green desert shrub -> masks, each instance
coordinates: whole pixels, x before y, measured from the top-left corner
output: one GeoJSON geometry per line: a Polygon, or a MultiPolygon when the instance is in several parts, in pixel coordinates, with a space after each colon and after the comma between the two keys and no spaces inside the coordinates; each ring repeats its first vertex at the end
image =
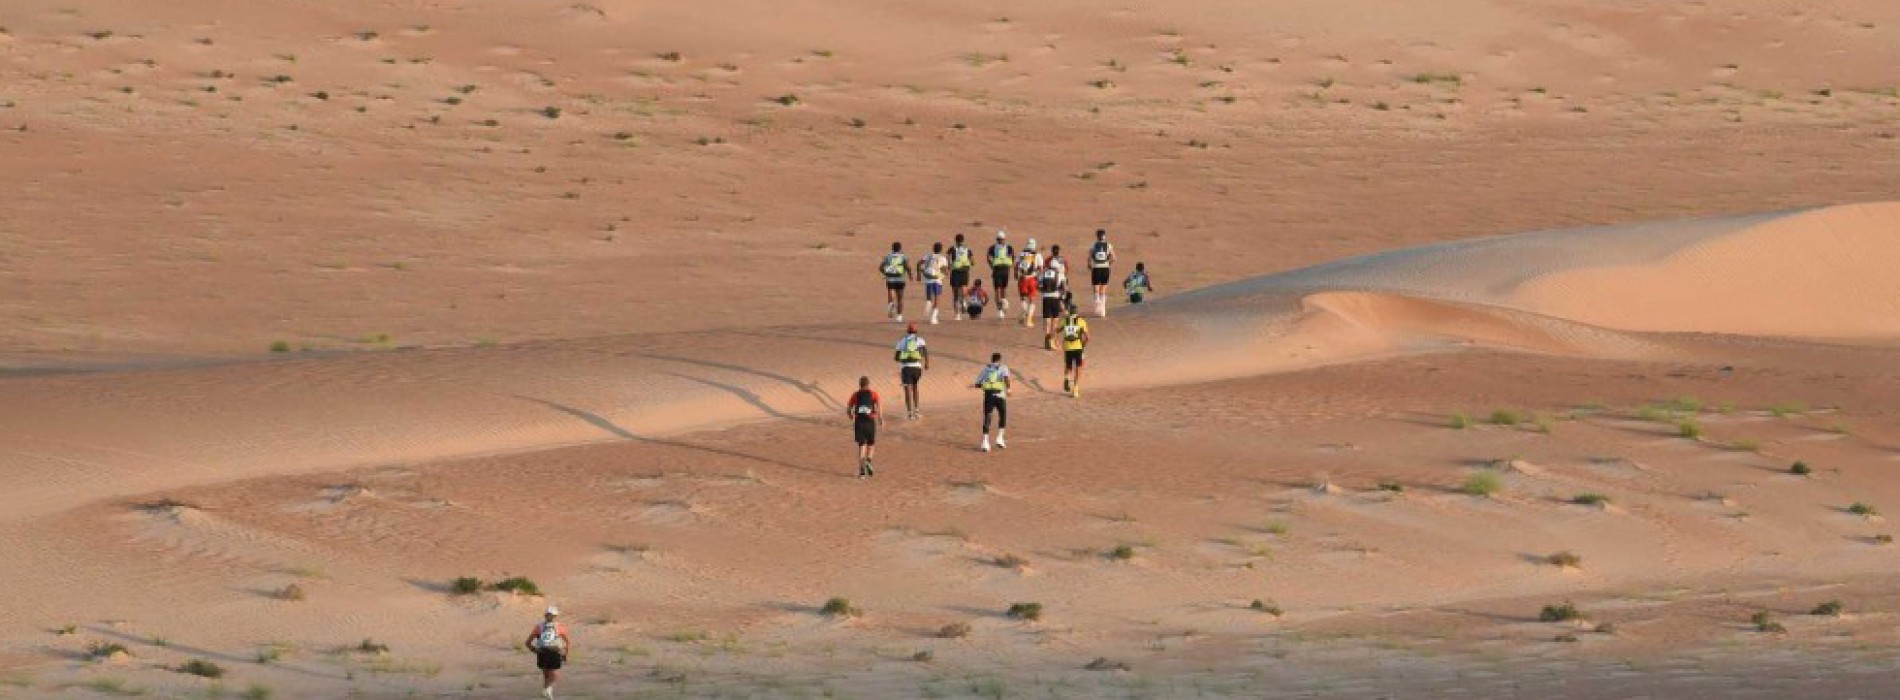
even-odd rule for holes
{"type": "Polygon", "coordinates": [[[179,672],[206,678],[221,678],[225,672],[223,668],[212,662],[202,659],[192,659],[183,663],[177,668],[179,672]]]}
{"type": "Polygon", "coordinates": [[[853,605],[849,599],[841,597],[835,597],[826,601],[820,610],[821,614],[831,617],[856,617],[861,615],[862,611],[853,605]]]}
{"type": "Polygon", "coordinates": [[[1839,600],[1830,600],[1816,606],[1811,612],[1812,615],[1818,616],[1839,617],[1843,612],[1844,606],[1839,600]]]}
{"type": "Polygon", "coordinates": [[[524,577],[512,577],[496,583],[491,586],[492,590],[530,596],[539,596],[543,593],[532,580],[524,577]]]}
{"type": "Polygon", "coordinates": [[[1803,461],[1796,461],[1790,466],[1789,471],[1791,474],[1799,476],[1807,476],[1811,475],[1812,471],[1811,467],[1803,461]]]}
{"type": "Polygon", "coordinates": [[[1545,622],[1561,622],[1581,620],[1583,616],[1582,612],[1571,601],[1565,601],[1564,603],[1546,606],[1540,611],[1539,620],[1545,622]]]}
{"type": "Polygon", "coordinates": [[[1043,607],[1041,603],[1035,602],[1023,602],[1021,603],[1014,603],[1006,610],[1006,616],[1012,619],[1027,621],[1037,621],[1042,617],[1043,607]]]}
{"type": "Polygon", "coordinates": [[[1495,474],[1487,471],[1473,474],[1465,480],[1461,490],[1466,494],[1488,498],[1498,493],[1502,488],[1501,479],[1495,474]]]}
{"type": "Polygon", "coordinates": [[[1567,550],[1550,554],[1545,558],[1546,562],[1554,566],[1565,568],[1579,568],[1582,560],[1581,556],[1567,550]]]}

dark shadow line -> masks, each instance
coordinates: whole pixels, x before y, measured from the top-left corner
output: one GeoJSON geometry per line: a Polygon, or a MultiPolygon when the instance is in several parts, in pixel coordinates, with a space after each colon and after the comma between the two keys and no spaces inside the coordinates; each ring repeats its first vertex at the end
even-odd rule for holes
{"type": "Polygon", "coordinates": [[[527,396],[511,395],[515,398],[540,405],[581,420],[614,436],[627,441],[699,451],[734,458],[754,461],[798,471],[829,476],[846,476],[841,473],[835,473],[798,465],[784,461],[726,449],[692,444],[680,441],[639,435],[619,426],[606,418],[585,410],[527,396]]]}
{"type": "MultiPolygon", "coordinates": [[[[227,653],[213,651],[198,647],[180,645],[168,642],[161,643],[157,638],[148,638],[130,634],[106,627],[94,625],[86,628],[97,634],[129,643],[160,647],[190,656],[212,660],[223,661],[234,666],[242,664],[251,664],[256,662],[256,658],[246,658],[227,653]]],[[[346,676],[322,672],[279,661],[272,663],[272,667],[316,677],[334,679],[342,678],[346,676]]]]}
{"type": "Polygon", "coordinates": [[[724,370],[766,378],[789,385],[812,397],[828,409],[843,411],[845,406],[822,389],[816,381],[805,381],[789,376],[729,363],[716,362],[662,354],[630,352],[625,354],[629,356],[688,364],[724,370]]]}

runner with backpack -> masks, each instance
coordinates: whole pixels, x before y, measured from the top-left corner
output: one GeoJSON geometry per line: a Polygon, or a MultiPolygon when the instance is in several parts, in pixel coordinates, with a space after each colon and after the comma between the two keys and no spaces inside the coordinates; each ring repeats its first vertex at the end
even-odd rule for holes
{"type": "Polygon", "coordinates": [[[1106,230],[1098,229],[1095,233],[1096,239],[1090,250],[1088,265],[1090,269],[1094,295],[1095,312],[1098,317],[1105,317],[1108,300],[1107,288],[1110,283],[1112,265],[1116,258],[1112,244],[1106,241],[1106,230]]]}
{"type": "Polygon", "coordinates": [[[964,235],[959,233],[955,235],[949,254],[950,283],[953,293],[953,311],[955,320],[963,320],[965,316],[966,287],[970,285],[970,271],[973,265],[973,253],[966,244],[964,235]]]}
{"type": "Polygon", "coordinates": [[[1037,251],[1037,243],[1033,238],[1028,240],[1025,249],[1017,255],[1015,266],[1015,274],[1018,280],[1018,296],[1023,308],[1022,322],[1024,327],[1033,327],[1038,293],[1038,275],[1044,267],[1044,259],[1037,251]]]}
{"type": "Polygon", "coordinates": [[[560,613],[557,607],[549,606],[544,612],[544,621],[536,625],[526,641],[526,647],[537,655],[537,667],[542,670],[544,683],[543,696],[551,700],[554,688],[559,678],[559,672],[567,659],[570,643],[566,627],[555,620],[560,613]]]}
{"type": "Polygon", "coordinates": [[[1007,242],[1006,231],[998,230],[994,244],[988,248],[987,258],[992,270],[992,288],[996,297],[998,319],[1005,319],[1007,314],[1010,272],[1016,257],[1015,251],[1007,242]]]}
{"type": "Polygon", "coordinates": [[[1133,273],[1126,278],[1123,284],[1124,290],[1128,296],[1128,300],[1131,305],[1143,303],[1145,297],[1153,292],[1152,282],[1145,269],[1145,263],[1138,262],[1133,273]]]}
{"type": "Polygon", "coordinates": [[[916,267],[916,277],[924,282],[925,288],[926,310],[929,321],[932,325],[939,324],[940,300],[946,269],[949,264],[948,259],[943,253],[944,247],[941,241],[933,244],[932,251],[921,258],[916,267]]]}
{"type": "Polygon", "coordinates": [[[974,280],[965,297],[965,310],[969,319],[978,319],[990,301],[989,294],[983,285],[982,280],[974,280]]]}
{"type": "Polygon", "coordinates": [[[1063,319],[1059,333],[1064,353],[1064,390],[1072,397],[1079,398],[1085,347],[1089,341],[1088,325],[1075,308],[1071,306],[1063,319]]]}
{"type": "Polygon", "coordinates": [[[883,423],[879,396],[870,387],[870,377],[860,377],[859,388],[848,401],[846,411],[854,423],[854,438],[859,450],[858,479],[865,479],[874,476],[873,462],[877,430],[883,423]]]}
{"type": "Polygon", "coordinates": [[[1063,300],[1068,283],[1065,264],[1060,255],[1062,248],[1058,245],[1051,248],[1051,255],[1048,261],[1036,275],[1036,288],[1040,297],[1045,328],[1045,336],[1044,349],[1054,350],[1056,329],[1064,313],[1063,300]]]}
{"type": "Polygon", "coordinates": [[[879,266],[879,271],[883,277],[887,288],[887,317],[896,322],[903,322],[903,295],[910,272],[906,257],[902,252],[902,245],[898,242],[892,242],[890,253],[884,256],[879,266]]]}
{"type": "Polygon", "coordinates": [[[925,340],[917,333],[917,327],[913,324],[907,328],[907,333],[897,343],[894,349],[894,360],[900,364],[900,377],[908,420],[915,420],[921,417],[921,401],[919,385],[924,372],[929,367],[929,355],[925,340]]]}
{"type": "Polygon", "coordinates": [[[985,452],[991,451],[991,417],[993,412],[996,416],[995,445],[996,449],[1005,449],[1007,445],[1004,439],[1007,421],[1007,397],[1011,384],[1011,374],[1009,369],[1002,361],[1002,353],[992,353],[991,362],[981,370],[972,386],[983,393],[983,405],[982,440],[978,450],[985,452]]]}

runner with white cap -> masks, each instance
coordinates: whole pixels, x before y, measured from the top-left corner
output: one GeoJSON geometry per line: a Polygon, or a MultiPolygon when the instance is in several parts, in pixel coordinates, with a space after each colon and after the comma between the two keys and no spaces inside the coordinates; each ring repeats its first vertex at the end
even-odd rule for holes
{"type": "Polygon", "coordinates": [[[570,642],[565,625],[555,621],[560,614],[558,607],[550,605],[544,612],[544,621],[536,625],[526,641],[527,648],[536,654],[538,667],[542,670],[544,683],[543,697],[553,699],[553,690],[568,655],[570,642]]]}

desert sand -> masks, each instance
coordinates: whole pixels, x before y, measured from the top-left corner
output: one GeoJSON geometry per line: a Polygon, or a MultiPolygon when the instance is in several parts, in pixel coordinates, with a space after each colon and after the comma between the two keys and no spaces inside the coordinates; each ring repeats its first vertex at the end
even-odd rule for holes
{"type": "Polygon", "coordinates": [[[561,697],[1549,697],[1882,697],[1891,693],[1900,579],[1893,573],[1900,393],[1900,178],[1900,5],[1587,1],[1081,3],[643,2],[244,3],[16,0],[0,11],[0,549],[0,697],[535,697],[540,683],[520,641],[547,604],[565,609],[577,645],[561,697]],[[1096,227],[1156,274],[1159,297],[1095,320],[1085,396],[1061,396],[1061,362],[1031,330],[990,319],[924,327],[933,355],[922,421],[890,421],[874,479],[858,481],[842,405],[860,374],[899,401],[875,260],[896,239],[913,252],[961,232],[980,246],[998,229],[1080,251],[1096,227]],[[973,374],[994,350],[1018,371],[1008,450],[979,454],[973,374]],[[455,579],[532,579],[540,593],[454,591],[455,579]]]}

